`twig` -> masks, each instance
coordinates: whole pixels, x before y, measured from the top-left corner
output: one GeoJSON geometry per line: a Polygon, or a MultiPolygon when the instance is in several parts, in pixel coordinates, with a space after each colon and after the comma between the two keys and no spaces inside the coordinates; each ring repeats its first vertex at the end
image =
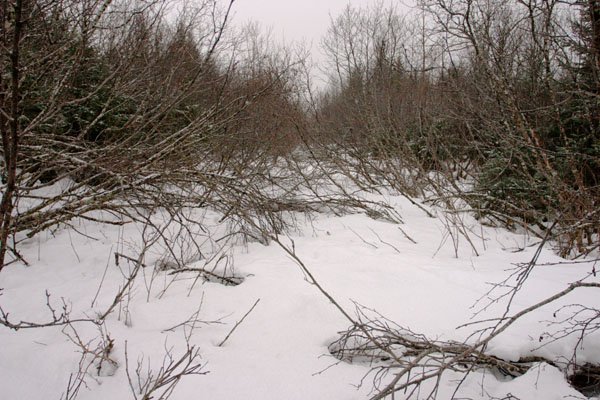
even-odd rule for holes
{"type": "Polygon", "coordinates": [[[234,276],[230,277],[222,276],[215,273],[207,270],[203,268],[179,268],[169,272],[169,275],[172,275],[185,272],[198,272],[201,274],[207,275],[214,278],[227,283],[233,286],[239,285],[242,279],[234,276]]]}
{"type": "Polygon", "coordinates": [[[238,321],[224,339],[219,343],[218,347],[222,347],[229,338],[237,328],[253,310],[257,305],[261,299],[260,298],[256,300],[256,301],[246,314],[238,321]]]}

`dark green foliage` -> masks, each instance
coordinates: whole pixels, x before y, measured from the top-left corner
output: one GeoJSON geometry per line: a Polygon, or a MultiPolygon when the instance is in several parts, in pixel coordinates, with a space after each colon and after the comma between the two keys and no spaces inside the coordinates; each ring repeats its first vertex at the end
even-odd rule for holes
{"type": "Polygon", "coordinates": [[[124,111],[115,96],[107,85],[102,83],[108,78],[109,72],[107,67],[93,49],[84,47],[82,56],[79,60],[65,92],[65,98],[73,102],[62,109],[60,119],[63,123],[63,130],[62,134],[81,138],[91,142],[101,142],[108,139],[106,132],[118,129],[126,121],[126,117],[119,121],[119,114],[124,111]]]}
{"type": "Polygon", "coordinates": [[[530,223],[540,223],[549,217],[548,212],[556,202],[554,201],[556,194],[544,175],[536,170],[535,157],[529,148],[505,148],[499,147],[488,153],[488,158],[481,167],[475,187],[475,192],[484,195],[476,198],[475,205],[479,212],[484,214],[488,212],[521,218],[530,223]]]}
{"type": "Polygon", "coordinates": [[[599,104],[586,104],[582,105],[575,104],[572,110],[564,110],[563,115],[562,128],[565,132],[562,140],[557,140],[556,157],[559,161],[558,170],[569,178],[588,188],[600,186],[600,132],[597,112],[600,111],[599,104]],[[574,170],[580,176],[573,176],[574,170]],[[570,168],[570,163],[572,166],[571,170],[566,170],[570,168]]]}

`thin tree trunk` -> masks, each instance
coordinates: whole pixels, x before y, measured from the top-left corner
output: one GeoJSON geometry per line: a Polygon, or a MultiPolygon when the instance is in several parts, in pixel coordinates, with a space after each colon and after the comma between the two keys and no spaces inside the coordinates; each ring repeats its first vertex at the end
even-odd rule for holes
{"type": "Polygon", "coordinates": [[[600,1],[596,0],[589,0],[588,4],[589,10],[589,15],[591,23],[591,48],[593,63],[594,73],[593,75],[596,81],[596,88],[599,94],[600,92],[600,1]]]}
{"type": "MultiPolygon", "coordinates": [[[[6,183],[0,204],[0,272],[5,265],[5,258],[7,250],[7,241],[11,230],[12,216],[16,187],[16,173],[19,139],[19,128],[20,66],[19,52],[23,25],[22,14],[23,0],[16,0],[13,6],[13,12],[14,24],[13,28],[10,58],[10,84],[10,90],[10,96],[8,100],[3,93],[0,106],[9,113],[8,117],[3,115],[1,123],[1,129],[5,169],[6,167],[6,183]]],[[[1,8],[4,14],[2,19],[5,24],[9,23],[7,13],[9,9],[6,0],[1,8]]],[[[8,37],[7,32],[3,32],[4,39],[8,45],[8,37]]]]}

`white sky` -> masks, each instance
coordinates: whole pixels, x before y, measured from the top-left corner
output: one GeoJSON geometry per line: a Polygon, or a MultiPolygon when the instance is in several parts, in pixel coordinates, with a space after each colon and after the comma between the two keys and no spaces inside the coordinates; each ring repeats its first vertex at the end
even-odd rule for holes
{"type": "MultiPolygon", "coordinates": [[[[326,32],[330,24],[330,16],[334,18],[341,13],[348,4],[364,7],[378,2],[378,0],[236,0],[233,7],[233,24],[240,26],[251,21],[256,21],[265,29],[272,29],[271,38],[277,41],[294,42],[302,42],[311,49],[311,53],[314,61],[319,64],[322,62],[322,56],[319,50],[320,41],[326,32]]],[[[401,9],[411,0],[385,0],[384,4],[394,4],[401,9]]]]}
{"type": "Polygon", "coordinates": [[[234,4],[234,20],[238,25],[251,20],[259,22],[263,26],[273,28],[273,38],[297,41],[304,40],[308,43],[312,42],[317,46],[320,38],[326,31],[329,25],[330,15],[337,16],[348,3],[355,5],[366,4],[374,2],[370,0],[237,0],[234,4]]]}

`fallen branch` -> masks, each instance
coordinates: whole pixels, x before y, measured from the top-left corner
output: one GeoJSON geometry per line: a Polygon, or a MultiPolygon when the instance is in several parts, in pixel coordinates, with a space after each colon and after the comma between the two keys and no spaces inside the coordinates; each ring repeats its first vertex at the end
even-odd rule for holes
{"type": "Polygon", "coordinates": [[[246,314],[238,321],[224,339],[219,343],[218,347],[222,347],[229,338],[238,327],[245,319],[254,309],[256,307],[260,300],[260,298],[256,300],[256,301],[246,314]]]}
{"type": "Polygon", "coordinates": [[[223,276],[207,270],[203,268],[179,268],[169,272],[169,275],[172,275],[187,272],[197,272],[203,275],[208,276],[207,280],[210,280],[211,277],[225,284],[232,286],[237,286],[244,280],[241,278],[233,276],[231,277],[223,276]]]}

